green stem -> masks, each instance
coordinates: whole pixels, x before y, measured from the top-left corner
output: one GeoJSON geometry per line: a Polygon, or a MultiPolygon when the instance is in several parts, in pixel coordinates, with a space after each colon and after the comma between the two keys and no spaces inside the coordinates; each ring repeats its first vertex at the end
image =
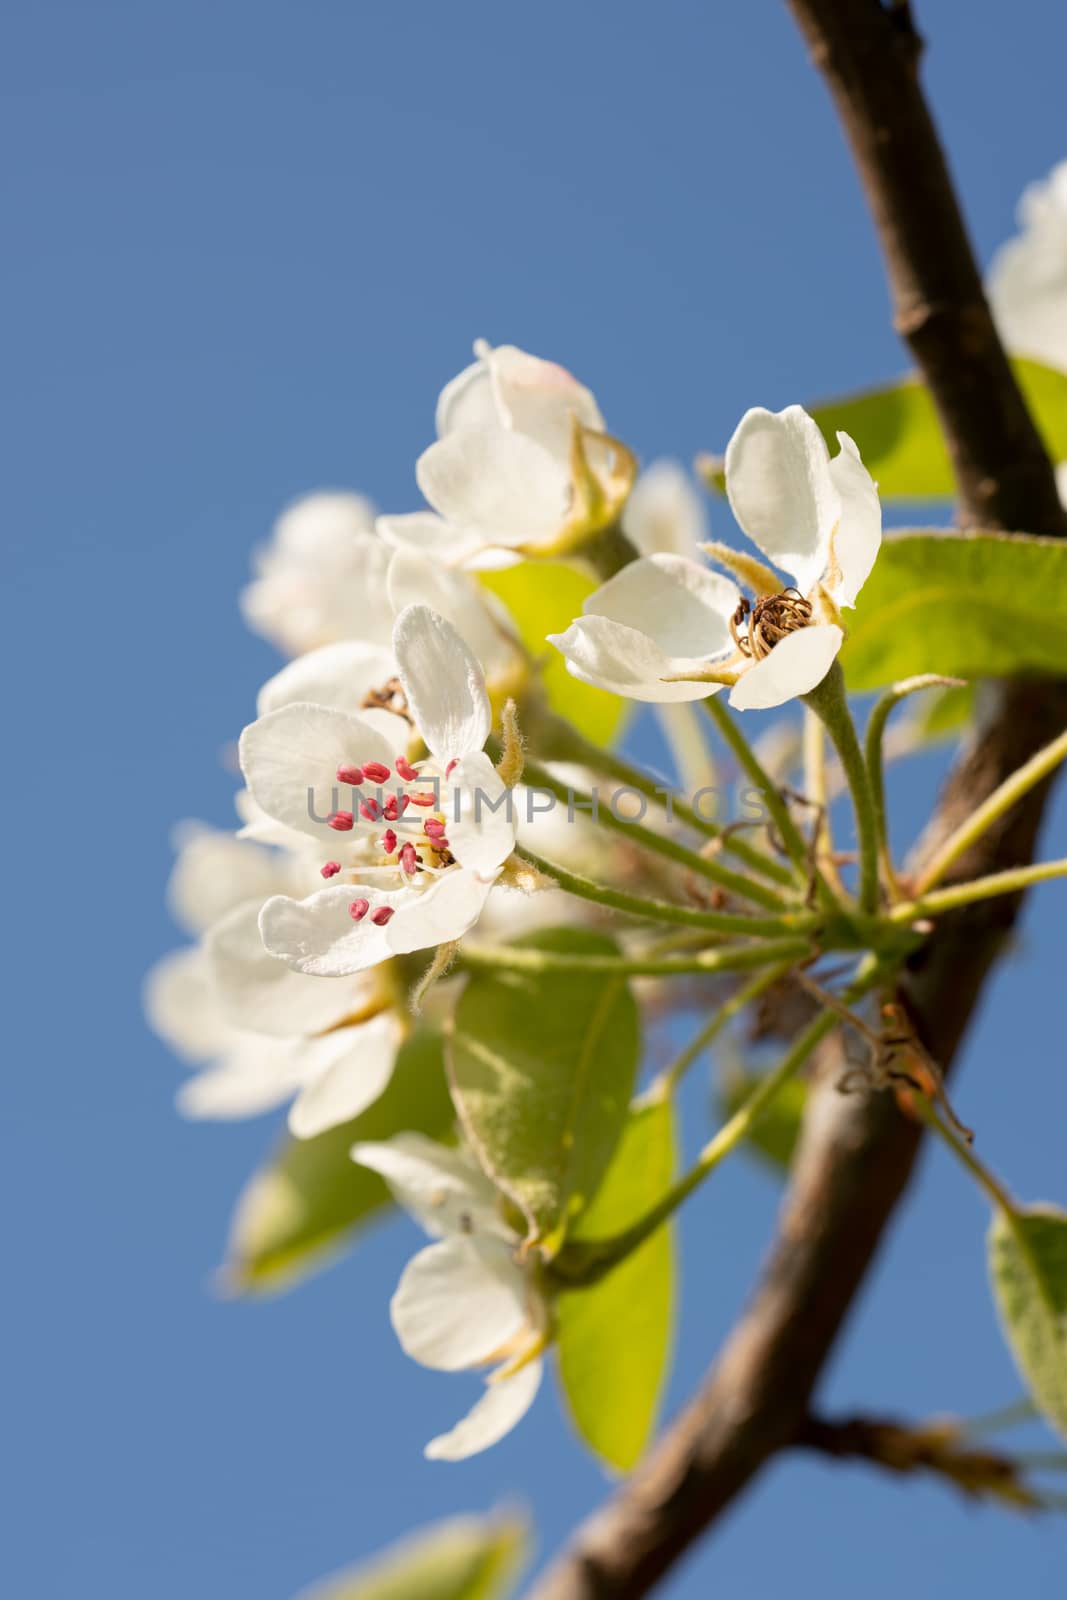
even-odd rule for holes
{"type": "Polygon", "coordinates": [[[704,837],[722,841],[722,848],[767,879],[788,887],[794,887],[793,875],[788,868],[722,825],[702,816],[696,809],[663,784],[656,785],[655,777],[615,753],[596,746],[561,719],[553,719],[544,731],[544,750],[551,759],[574,761],[615,779],[666,810],[670,819],[676,817],[704,837]]]}
{"type": "Polygon", "coordinates": [[[957,1132],[941,1119],[932,1103],[920,1094],[914,1098],[915,1111],[925,1123],[941,1140],[976,1181],[996,1209],[1002,1211],[1009,1220],[1015,1217],[1017,1208],[1015,1202],[1001,1182],[977,1156],[972,1148],[957,1132]]]}
{"type": "Polygon", "coordinates": [[[817,915],[806,912],[786,913],[780,916],[754,916],[749,914],[708,912],[658,899],[635,895],[600,884],[539,855],[525,846],[520,846],[515,853],[543,874],[553,879],[559,888],[577,897],[639,918],[743,936],[781,936],[792,933],[813,933],[821,921],[817,915]]]}
{"type": "Polygon", "coordinates": [[[989,875],[943,889],[919,895],[916,899],[896,905],[887,914],[892,923],[909,923],[919,918],[936,915],[972,903],[1004,894],[1018,893],[1036,884],[1067,876],[1067,859],[1036,864],[989,875]]]}
{"type": "Polygon", "coordinates": [[[865,752],[881,862],[887,885],[895,897],[899,896],[900,890],[889,846],[885,789],[883,739],[888,718],[900,701],[913,693],[929,688],[963,686],[963,680],[926,673],[897,682],[877,701],[869,717],[865,738],[865,752]]]}
{"type": "Polygon", "coordinates": [[[826,908],[834,908],[840,903],[813,857],[813,853],[796,824],[780,791],[761,764],[739,728],[718,696],[712,696],[702,702],[743,770],[759,791],[786,850],[798,869],[814,882],[818,896],[826,908]]]}
{"type": "MultiPolygon", "coordinates": [[[[774,1071],[763,1077],[747,1100],[705,1146],[691,1169],[638,1221],[617,1235],[600,1240],[577,1241],[566,1247],[553,1265],[553,1270],[568,1281],[587,1285],[599,1279],[649,1238],[737,1145],[741,1143],[783,1087],[805,1063],[821,1042],[840,1024],[836,1011],[825,1010],[807,1027],[774,1071]]],[[[853,1004],[874,987],[882,976],[882,966],[870,955],[862,961],[854,979],[842,998],[845,1005],[853,1004]]]]}
{"type": "Polygon", "coordinates": [[[524,780],[529,786],[545,790],[564,802],[592,813],[600,825],[626,837],[639,846],[674,862],[696,875],[704,878],[737,897],[744,898],[774,911],[783,910],[783,901],[777,892],[689,849],[669,836],[659,834],[639,822],[618,817],[609,807],[601,807],[589,793],[568,785],[539,763],[526,761],[524,780]]]}
{"type": "Polygon", "coordinates": [[[671,976],[747,970],[808,957],[812,948],[809,940],[798,938],[781,938],[740,946],[730,945],[677,957],[634,957],[592,954],[569,954],[519,946],[491,946],[468,941],[461,943],[459,964],[474,969],[495,969],[538,974],[559,971],[592,972],[631,976],[671,976]]]}
{"type": "Polygon", "coordinates": [[[954,862],[982,837],[987,830],[1028,792],[1051,773],[1067,756],[1067,730],[1035,754],[992,793],[938,849],[915,885],[916,896],[922,896],[942,879],[954,862]]]}
{"type": "Polygon", "coordinates": [[[648,1088],[648,1099],[667,1098],[672,1094],[688,1070],[699,1057],[715,1040],[731,1020],[776,983],[789,969],[790,963],[780,963],[760,973],[747,984],[738,989],[715,1013],[673,1062],[661,1072],[648,1088]]]}
{"type": "Polygon", "coordinates": [[[873,915],[879,907],[879,836],[876,810],[867,768],[861,751],[845,693],[844,679],[839,663],[835,661],[823,681],[803,698],[808,706],[820,717],[835,747],[850,790],[856,822],[860,856],[860,879],[859,896],[861,909],[873,915]]]}

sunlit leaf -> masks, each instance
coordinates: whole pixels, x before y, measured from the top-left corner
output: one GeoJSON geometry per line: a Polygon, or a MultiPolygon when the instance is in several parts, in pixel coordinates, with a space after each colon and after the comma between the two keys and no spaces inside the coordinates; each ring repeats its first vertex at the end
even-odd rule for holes
{"type": "Polygon", "coordinates": [[[1034,1207],[1010,1213],[1000,1210],[995,1213],[989,1233],[989,1259],[992,1284],[1003,1327],[1017,1365],[1041,1414],[1062,1435],[1067,1438],[1067,1214],[1051,1207],[1034,1207]]]}
{"type": "Polygon", "coordinates": [[[1035,673],[1067,674],[1067,541],[1016,534],[909,532],[887,538],[854,612],[847,614],[848,635],[841,659],[850,688],[867,691],[922,672],[967,678],[1035,673]]]}
{"type": "MultiPolygon", "coordinates": [[[[852,435],[883,499],[954,499],[955,484],[943,436],[929,392],[916,376],[908,376],[879,388],[814,406],[811,412],[835,450],[837,429],[852,435]]],[[[1067,375],[1025,358],[1012,363],[1031,411],[1054,462],[1067,458],[1067,375]]]]}
{"type": "MultiPolygon", "coordinates": [[[[561,1293],[556,1305],[560,1375],[569,1410],[583,1439],[607,1465],[621,1472],[630,1470],[640,1457],[654,1427],[668,1366],[673,1322],[675,1256],[672,1225],[667,1223],[593,1287],[561,1293]]],[[[635,1223],[670,1188],[675,1164],[674,1114],[670,1099],[634,1106],[607,1174],[571,1238],[580,1240],[609,1238],[635,1223]]]]}
{"type": "Polygon", "coordinates": [[[576,680],[567,671],[562,655],[545,641],[548,634],[564,631],[573,619],[581,614],[582,603],[597,586],[597,579],[568,564],[557,562],[526,562],[514,567],[479,573],[482,582],[505,603],[531,656],[542,665],[544,684],[552,709],[568,720],[594,744],[609,745],[620,728],[628,711],[627,702],[614,695],[576,680]]]}
{"type": "Polygon", "coordinates": [[[524,1561],[527,1548],[527,1527],[522,1519],[514,1514],[490,1517],[461,1516],[440,1522],[405,1538],[370,1560],[326,1579],[303,1591],[297,1600],[496,1600],[510,1589],[524,1561]]]}
{"type": "MultiPolygon", "coordinates": [[[[453,1095],[464,1125],[487,1170],[525,1214],[532,1233],[550,1251],[558,1246],[566,1227],[588,1204],[610,1161],[625,1122],[639,1058],[640,1030],[638,1011],[625,979],[613,974],[557,971],[545,973],[485,970],[472,975],[456,1009],[447,1052],[453,1095]]],[[[566,953],[614,953],[617,947],[607,937],[575,927],[537,932],[516,942],[522,946],[566,953]]]]}
{"type": "Polygon", "coordinates": [[[223,1277],[227,1290],[238,1293],[282,1290],[327,1263],[354,1241],[358,1230],[391,1202],[389,1191],[378,1175],[350,1160],[348,1151],[357,1140],[378,1141],[405,1130],[419,1131],[436,1138],[447,1138],[455,1121],[445,1079],[440,1034],[421,1028],[403,1045],[390,1084],[380,1099],[354,1120],[307,1141],[286,1138],[268,1163],[252,1176],[238,1200],[231,1226],[223,1277]]]}

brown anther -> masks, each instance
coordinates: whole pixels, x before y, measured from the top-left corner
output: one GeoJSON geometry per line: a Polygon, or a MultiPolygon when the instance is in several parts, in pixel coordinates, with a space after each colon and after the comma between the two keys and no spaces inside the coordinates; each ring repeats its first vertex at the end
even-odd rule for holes
{"type": "Polygon", "coordinates": [[[389,711],[401,717],[413,726],[413,719],[409,711],[406,694],[399,676],[388,679],[382,687],[369,690],[361,703],[361,709],[380,709],[389,711]]]}

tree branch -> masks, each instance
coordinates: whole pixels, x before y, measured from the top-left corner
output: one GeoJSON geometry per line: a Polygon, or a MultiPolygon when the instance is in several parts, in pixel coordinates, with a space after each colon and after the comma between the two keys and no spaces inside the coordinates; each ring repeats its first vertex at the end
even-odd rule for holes
{"type": "Polygon", "coordinates": [[[807,1418],[799,1431],[797,1445],[837,1460],[861,1459],[902,1476],[924,1471],[941,1477],[968,1496],[994,1499],[1018,1509],[1041,1509],[1043,1502],[1040,1493],[1024,1481],[1023,1468],[1012,1456],[971,1445],[952,1419],[937,1419],[918,1425],[907,1425],[882,1417],[855,1416],[844,1419],[807,1418]]]}
{"type": "MultiPolygon", "coordinates": [[[[534,1589],[535,1600],[632,1600],[646,1593],[776,1452],[801,1440],[813,1390],[912,1170],[920,1135],[889,1094],[839,1096],[840,1041],[832,1041],[818,1074],[771,1255],[755,1294],[702,1387],[634,1475],[578,1532],[571,1546],[534,1589]]],[[[892,292],[896,326],[912,350],[935,401],[954,465],[963,524],[1064,536],[1067,528],[1051,467],[996,334],[952,184],[918,78],[920,47],[907,6],[870,0],[787,0],[834,98],[876,223],[892,292]]],[[[992,964],[1018,912],[1019,898],[1006,896],[952,913],[915,957],[900,997],[923,1044],[947,1070],[958,1050],[992,964]]],[[[978,802],[1067,724],[1067,686],[1018,681],[984,687],[981,725],[949,782],[919,853],[926,858],[978,802]]],[[[1031,860],[1048,789],[1045,782],[954,865],[950,880],[1002,870],[1031,860]]]]}

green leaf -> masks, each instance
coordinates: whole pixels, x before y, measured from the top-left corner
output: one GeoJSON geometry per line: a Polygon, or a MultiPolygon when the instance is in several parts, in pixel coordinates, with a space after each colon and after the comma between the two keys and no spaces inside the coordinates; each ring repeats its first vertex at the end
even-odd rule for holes
{"type": "Polygon", "coordinates": [[[1067,1438],[1067,1214],[1052,1207],[1037,1206],[1014,1212],[996,1211],[989,1232],[989,1264],[993,1290],[1003,1327],[1017,1365],[1041,1414],[1062,1435],[1067,1438]]]}
{"type": "MultiPolygon", "coordinates": [[[[524,1213],[532,1235],[550,1255],[557,1249],[567,1228],[587,1206],[607,1168],[625,1123],[640,1053],[640,1015],[624,978],[613,974],[559,971],[546,973],[486,970],[472,974],[456,1009],[447,1054],[453,1097],[465,1128],[487,1171],[524,1213]]],[[[580,928],[539,931],[514,942],[519,946],[568,954],[617,954],[613,940],[580,928]]]]}
{"type": "Polygon", "coordinates": [[[1022,534],[907,532],[887,538],[855,611],[847,618],[848,634],[841,659],[851,690],[875,689],[906,677],[926,672],[966,678],[1018,675],[1025,672],[1067,674],[1067,542],[1022,534]]]}
{"type": "Polygon", "coordinates": [[[917,732],[923,742],[934,743],[950,739],[962,733],[974,718],[975,692],[973,683],[941,689],[918,697],[920,701],[916,713],[917,732]]]}
{"type": "Polygon", "coordinates": [[[597,745],[609,745],[621,727],[628,710],[627,702],[619,697],[574,679],[567,671],[562,655],[545,641],[549,633],[563,632],[574,618],[581,614],[583,602],[596,587],[598,580],[572,566],[562,562],[525,562],[512,567],[478,573],[483,584],[506,604],[525,647],[542,668],[544,686],[551,708],[597,745]]]}
{"type": "MultiPolygon", "coordinates": [[[[668,1367],[673,1325],[675,1257],[672,1224],[667,1223],[593,1287],[563,1291],[555,1302],[560,1375],[568,1407],[582,1438],[608,1466],[625,1473],[640,1459],[654,1427],[668,1367]]],[[[578,1239],[609,1238],[635,1223],[669,1190],[675,1167],[674,1113],[670,1099],[633,1106],[614,1158],[594,1198],[571,1237],[578,1239]]]]}
{"type": "MultiPolygon", "coordinates": [[[[807,1084],[802,1078],[794,1077],[785,1083],[749,1132],[745,1146],[780,1174],[789,1170],[799,1136],[807,1097],[807,1084]]],[[[739,1067],[731,1071],[720,1093],[720,1108],[724,1119],[734,1114],[749,1098],[759,1084],[761,1076],[739,1067]]]]}
{"type": "Polygon", "coordinates": [[[309,1140],[285,1139],[269,1161],[251,1177],[238,1200],[233,1217],[222,1276],[227,1290],[238,1294],[282,1290],[330,1261],[354,1242],[356,1231],[392,1203],[389,1191],[379,1176],[349,1160],[349,1149],[358,1140],[378,1141],[410,1129],[441,1140],[448,1137],[454,1125],[454,1113],[446,1086],[441,1036],[425,1028],[417,1030],[401,1048],[392,1079],[382,1096],[356,1119],[309,1140]]]}
{"type": "Polygon", "coordinates": [[[297,1600],[496,1600],[511,1587],[527,1554],[527,1529],[524,1520],[514,1515],[491,1517],[462,1516],[443,1521],[406,1538],[365,1563],[329,1578],[302,1592],[297,1600]]]}
{"type": "MultiPolygon", "coordinates": [[[[911,375],[879,388],[830,401],[811,409],[832,450],[837,449],[836,430],[843,430],[854,438],[866,466],[877,481],[882,499],[955,499],[955,481],[932,399],[919,378],[911,375]]],[[[1053,461],[1067,459],[1067,375],[1027,359],[1017,359],[1012,365],[1053,461]]]]}

